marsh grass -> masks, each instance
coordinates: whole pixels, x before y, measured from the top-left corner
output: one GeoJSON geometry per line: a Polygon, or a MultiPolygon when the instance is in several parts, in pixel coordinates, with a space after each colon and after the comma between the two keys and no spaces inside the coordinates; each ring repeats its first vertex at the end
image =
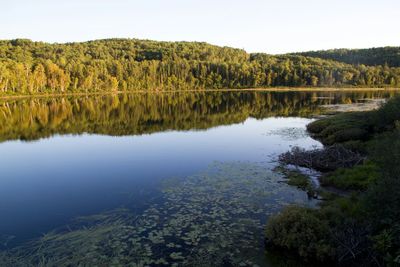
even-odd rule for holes
{"type": "Polygon", "coordinates": [[[332,186],[339,189],[346,190],[358,190],[365,191],[371,183],[375,182],[379,176],[379,171],[376,165],[370,162],[360,165],[355,166],[352,168],[341,168],[331,173],[321,176],[320,181],[323,186],[332,186]]]}
{"type": "Polygon", "coordinates": [[[351,112],[340,114],[315,121],[307,125],[307,130],[315,137],[319,139],[322,143],[326,145],[330,145],[338,143],[345,143],[350,141],[359,140],[365,140],[370,137],[371,129],[372,125],[371,116],[372,112],[351,112]]]}

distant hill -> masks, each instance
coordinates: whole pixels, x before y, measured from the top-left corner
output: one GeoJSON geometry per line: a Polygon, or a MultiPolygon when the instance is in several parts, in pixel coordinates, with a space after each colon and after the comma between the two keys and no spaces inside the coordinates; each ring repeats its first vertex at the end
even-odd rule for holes
{"type": "Polygon", "coordinates": [[[382,65],[386,65],[390,67],[400,67],[400,47],[379,47],[381,48],[358,49],[337,49],[321,51],[314,51],[299,53],[294,53],[294,55],[301,55],[309,57],[316,57],[324,59],[328,59],[343,62],[350,64],[362,64],[371,66],[382,65]]]}
{"type": "Polygon", "coordinates": [[[204,42],[170,42],[134,39],[106,39],[83,42],[79,42],[58,44],[52,44],[41,42],[34,42],[28,39],[16,39],[14,40],[0,40],[0,58],[7,58],[20,61],[33,60],[36,58],[49,59],[54,60],[58,57],[64,57],[67,59],[79,59],[83,61],[92,60],[129,60],[134,61],[157,60],[161,60],[165,61],[178,59],[217,62],[243,62],[248,60],[249,56],[244,50],[235,48],[215,46],[204,42]],[[3,52],[8,51],[8,53],[3,52]]]}
{"type": "MultiPolygon", "coordinates": [[[[0,94],[33,94],[42,93],[93,92],[141,90],[167,90],[245,88],[277,87],[281,86],[288,87],[393,87],[400,86],[400,68],[388,67],[388,65],[378,65],[378,52],[371,52],[369,57],[364,52],[363,61],[354,59],[358,52],[353,52],[353,62],[346,62],[345,59],[351,56],[342,56],[344,60],[328,58],[329,51],[282,55],[277,56],[260,53],[250,54],[241,49],[217,46],[201,42],[166,42],[132,39],[109,39],[75,43],[53,44],[22,39],[0,41],[0,94]],[[376,63],[371,66],[359,65],[368,61],[376,63]]],[[[390,58],[394,63],[396,58],[387,51],[385,64],[390,58]]]]}

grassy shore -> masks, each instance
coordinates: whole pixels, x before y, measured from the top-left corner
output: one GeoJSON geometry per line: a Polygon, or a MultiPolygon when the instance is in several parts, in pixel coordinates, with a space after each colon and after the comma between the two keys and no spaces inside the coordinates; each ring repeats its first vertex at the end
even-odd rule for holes
{"type": "Polygon", "coordinates": [[[320,180],[322,186],[327,186],[349,192],[347,194],[334,197],[322,202],[319,210],[293,206],[289,207],[269,221],[266,230],[266,235],[268,247],[285,251],[289,251],[292,255],[296,255],[306,262],[316,262],[341,266],[400,266],[400,159],[400,97],[395,97],[379,109],[373,111],[344,113],[318,120],[308,125],[308,131],[328,147],[339,146],[363,156],[364,160],[354,166],[346,168],[339,168],[323,174],[320,180]]]}

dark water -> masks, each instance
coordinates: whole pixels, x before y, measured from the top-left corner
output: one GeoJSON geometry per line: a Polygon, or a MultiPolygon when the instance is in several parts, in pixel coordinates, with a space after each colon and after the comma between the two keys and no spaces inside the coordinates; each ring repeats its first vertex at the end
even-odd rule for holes
{"type": "Polygon", "coordinates": [[[12,100],[0,102],[0,251],[0,265],[20,266],[41,264],[46,266],[81,265],[85,266],[102,265],[160,266],[173,264],[184,265],[239,265],[244,266],[267,265],[263,252],[262,237],[265,221],[284,206],[293,203],[314,206],[315,202],[307,199],[306,193],[282,183],[282,177],[273,171],[275,157],[295,144],[304,147],[320,146],[318,142],[307,136],[305,126],[316,115],[323,113],[321,105],[359,102],[364,99],[387,98],[391,94],[384,92],[307,93],[235,92],[209,93],[130,94],[83,97],[43,98],[12,100]]]}

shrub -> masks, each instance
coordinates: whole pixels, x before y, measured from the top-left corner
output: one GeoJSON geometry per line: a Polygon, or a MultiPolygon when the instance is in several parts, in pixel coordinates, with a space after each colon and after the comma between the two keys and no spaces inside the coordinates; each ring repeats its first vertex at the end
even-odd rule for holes
{"type": "Polygon", "coordinates": [[[394,128],[395,122],[400,120],[400,96],[396,96],[391,99],[379,109],[374,113],[374,119],[375,131],[380,132],[385,130],[389,130],[394,128]]]}
{"type": "Polygon", "coordinates": [[[335,250],[332,244],[330,235],[328,222],[318,217],[320,211],[302,207],[290,206],[286,208],[279,214],[270,218],[266,228],[266,236],[268,243],[272,246],[295,252],[299,256],[305,259],[317,259],[322,261],[327,259],[331,259],[334,255],[335,250]]]}

